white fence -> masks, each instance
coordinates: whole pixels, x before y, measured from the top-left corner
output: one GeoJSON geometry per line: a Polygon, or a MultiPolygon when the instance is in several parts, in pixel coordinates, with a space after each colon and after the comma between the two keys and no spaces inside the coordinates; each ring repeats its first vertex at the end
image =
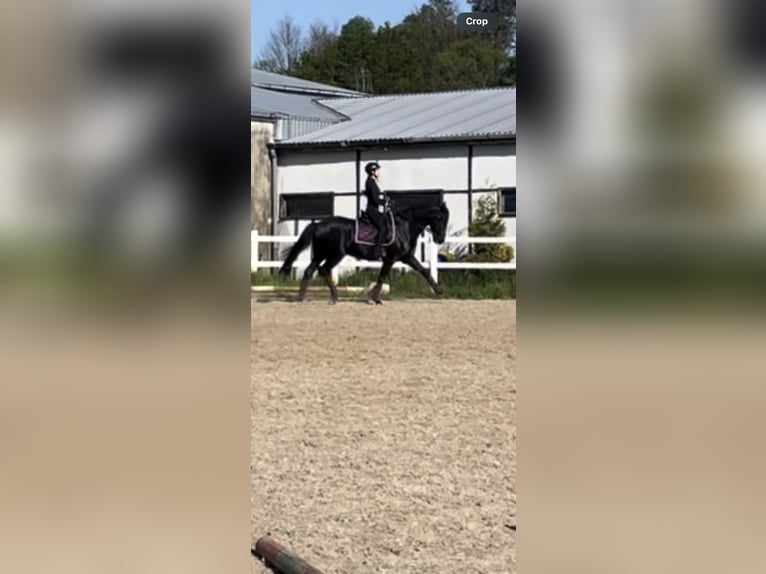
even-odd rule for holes
{"type": "MultiPolygon", "coordinates": [[[[439,245],[434,243],[430,234],[426,233],[418,239],[416,251],[419,260],[429,271],[434,280],[438,281],[439,270],[446,269],[481,269],[516,270],[516,237],[480,237],[458,236],[446,237],[444,244],[506,244],[514,246],[514,257],[510,262],[500,263],[460,262],[444,262],[438,260],[439,245]],[[425,247],[425,259],[421,258],[422,249],[421,245],[425,247]]],[[[260,269],[277,268],[282,267],[282,261],[263,260],[259,257],[259,246],[263,244],[280,243],[292,245],[298,240],[298,236],[268,235],[261,235],[254,229],[251,233],[251,271],[256,271],[260,269]]],[[[333,271],[333,277],[337,281],[338,268],[380,268],[381,262],[357,260],[351,257],[345,257],[333,271]]],[[[308,265],[308,259],[300,259],[294,263],[293,268],[305,269],[308,265]]],[[[393,268],[411,269],[408,265],[396,263],[393,268]]],[[[307,256],[309,249],[303,255],[307,256]]]]}

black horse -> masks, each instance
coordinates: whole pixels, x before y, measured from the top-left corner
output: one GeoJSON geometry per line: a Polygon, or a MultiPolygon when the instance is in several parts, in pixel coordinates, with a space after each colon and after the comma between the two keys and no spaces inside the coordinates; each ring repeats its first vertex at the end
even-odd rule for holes
{"type": "MultiPolygon", "coordinates": [[[[331,304],[337,303],[337,289],[332,278],[332,270],[347,255],[358,259],[373,260],[374,245],[359,244],[355,238],[355,219],[341,217],[331,217],[310,224],[302,233],[297,241],[291,248],[280,270],[280,274],[289,275],[292,266],[300,254],[311,245],[312,255],[311,261],[304,274],[300,285],[299,300],[304,301],[309,280],[317,270],[327,284],[331,294],[331,304]]],[[[421,274],[435,293],[440,294],[443,290],[414,255],[419,235],[428,227],[431,231],[434,241],[438,244],[444,243],[449,217],[449,210],[444,202],[438,207],[416,207],[403,210],[395,213],[395,237],[393,242],[385,248],[382,265],[376,283],[369,294],[369,303],[382,304],[380,293],[383,282],[387,279],[392,266],[398,261],[405,263],[421,274]]]]}

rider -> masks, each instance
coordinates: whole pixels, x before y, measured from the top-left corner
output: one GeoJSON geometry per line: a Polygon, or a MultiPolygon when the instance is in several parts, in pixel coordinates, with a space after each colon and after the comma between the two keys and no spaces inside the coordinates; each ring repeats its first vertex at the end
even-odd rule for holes
{"type": "Polygon", "coordinates": [[[365,186],[365,195],[367,199],[367,203],[366,212],[369,218],[378,230],[377,239],[373,256],[376,260],[382,256],[382,247],[386,226],[385,216],[389,205],[389,199],[387,195],[380,187],[378,183],[379,178],[380,166],[378,163],[373,161],[366,164],[365,171],[368,175],[365,186]]]}

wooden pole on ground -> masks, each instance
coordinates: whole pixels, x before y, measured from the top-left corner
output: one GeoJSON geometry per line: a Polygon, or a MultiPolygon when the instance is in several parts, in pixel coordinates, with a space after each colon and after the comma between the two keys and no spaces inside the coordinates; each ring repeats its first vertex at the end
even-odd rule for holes
{"type": "Polygon", "coordinates": [[[265,565],[273,570],[277,574],[323,574],[321,571],[315,568],[283,546],[283,545],[270,536],[264,536],[257,540],[255,548],[250,551],[258,558],[264,561],[265,565]]]}

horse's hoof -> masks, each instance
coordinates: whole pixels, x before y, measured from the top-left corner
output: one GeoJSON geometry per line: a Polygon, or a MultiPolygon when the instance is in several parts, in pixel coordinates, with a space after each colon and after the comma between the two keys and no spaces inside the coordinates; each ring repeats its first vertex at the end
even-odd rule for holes
{"type": "Polygon", "coordinates": [[[375,305],[383,305],[383,301],[378,299],[374,301],[375,305]]]}
{"type": "Polygon", "coordinates": [[[330,305],[335,305],[337,302],[338,301],[334,299],[330,299],[328,303],[330,305]]]}

